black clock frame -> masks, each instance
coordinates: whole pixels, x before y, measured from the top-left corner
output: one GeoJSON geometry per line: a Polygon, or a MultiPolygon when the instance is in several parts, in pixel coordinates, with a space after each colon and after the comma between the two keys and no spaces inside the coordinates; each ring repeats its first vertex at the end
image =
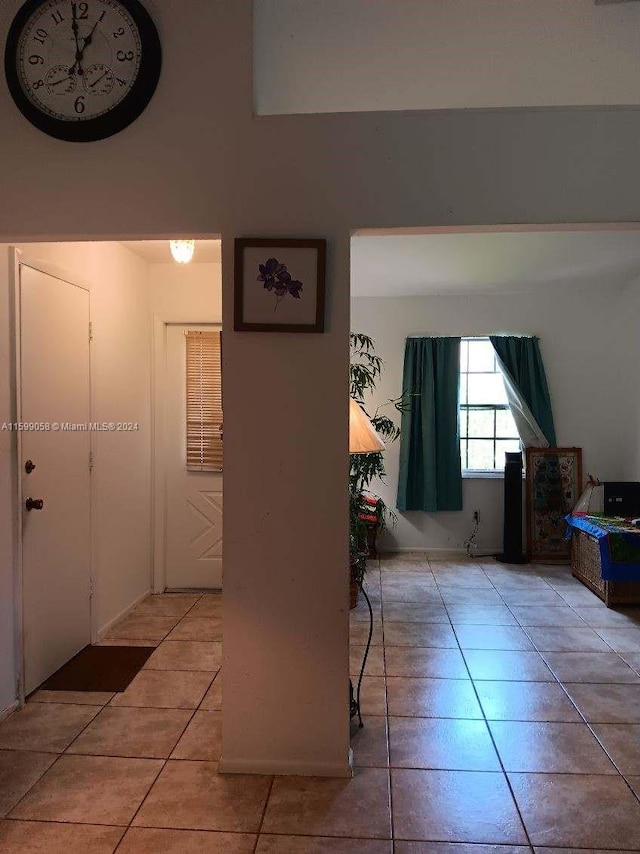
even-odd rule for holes
{"type": "Polygon", "coordinates": [[[153,20],[138,0],[116,0],[120,5],[126,9],[138,29],[141,45],[141,63],[136,79],[130,91],[123,100],[106,113],[83,121],[67,121],[55,118],[40,110],[26,95],[20,82],[17,63],[19,38],[30,17],[51,0],[26,0],[15,16],[8,33],[5,51],[5,74],[9,90],[17,107],[29,122],[44,133],[61,140],[73,142],[89,142],[107,138],[125,129],[142,113],[152,98],[159,80],[162,63],[162,54],[160,40],[153,20]]]}

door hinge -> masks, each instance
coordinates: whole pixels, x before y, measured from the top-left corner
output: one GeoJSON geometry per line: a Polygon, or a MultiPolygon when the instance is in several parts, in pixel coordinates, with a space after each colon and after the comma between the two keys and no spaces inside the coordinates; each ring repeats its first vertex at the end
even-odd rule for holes
{"type": "Polygon", "coordinates": [[[94,466],[94,456],[93,451],[89,451],[89,471],[92,471],[94,466]]]}
{"type": "Polygon", "coordinates": [[[93,339],[93,326],[92,322],[89,322],[89,341],[90,343],[93,339]]]}

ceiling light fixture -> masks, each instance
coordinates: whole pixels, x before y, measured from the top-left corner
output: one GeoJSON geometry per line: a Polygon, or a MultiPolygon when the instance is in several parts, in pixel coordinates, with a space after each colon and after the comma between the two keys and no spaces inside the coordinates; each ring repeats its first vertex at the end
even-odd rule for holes
{"type": "Polygon", "coordinates": [[[176,262],[182,264],[187,264],[192,260],[195,249],[195,240],[171,240],[170,243],[171,254],[176,262]]]}

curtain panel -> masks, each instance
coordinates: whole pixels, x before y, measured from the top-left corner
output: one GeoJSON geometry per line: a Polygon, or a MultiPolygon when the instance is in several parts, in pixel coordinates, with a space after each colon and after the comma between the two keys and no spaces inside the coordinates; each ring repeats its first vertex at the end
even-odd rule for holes
{"type": "Polygon", "coordinates": [[[400,459],[397,506],[400,511],[454,511],[462,509],[462,485],[458,409],[460,363],[460,337],[427,337],[406,339],[403,380],[403,391],[407,405],[402,413],[400,459]]]}
{"type": "Polygon", "coordinates": [[[489,336],[504,376],[508,401],[521,439],[525,447],[556,447],[556,437],[550,397],[545,370],[537,337],[501,336],[489,336]]]}

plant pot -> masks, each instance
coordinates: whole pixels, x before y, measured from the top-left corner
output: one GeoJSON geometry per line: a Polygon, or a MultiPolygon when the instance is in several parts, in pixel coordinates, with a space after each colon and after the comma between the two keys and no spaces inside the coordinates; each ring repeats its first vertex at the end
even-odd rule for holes
{"type": "Polygon", "coordinates": [[[356,608],[358,603],[359,593],[359,586],[356,582],[352,581],[350,583],[350,611],[356,608]]]}

